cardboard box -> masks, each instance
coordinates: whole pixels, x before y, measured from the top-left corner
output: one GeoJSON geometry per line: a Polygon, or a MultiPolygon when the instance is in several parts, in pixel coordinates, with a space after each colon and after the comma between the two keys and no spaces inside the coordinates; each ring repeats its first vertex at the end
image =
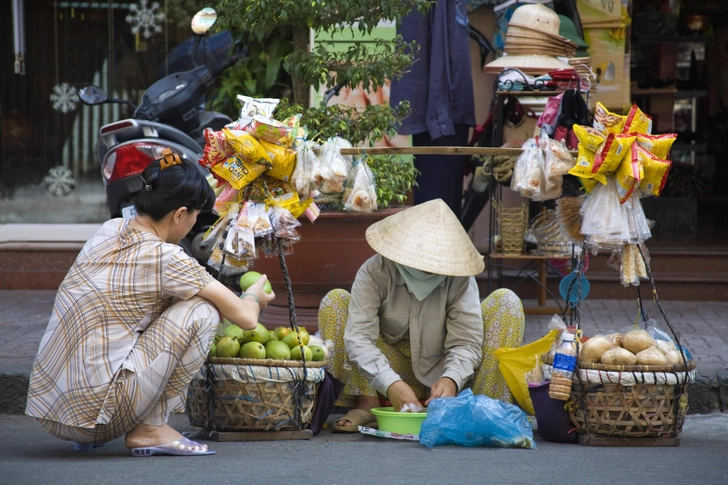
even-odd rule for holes
{"type": "Polygon", "coordinates": [[[622,14],[622,0],[577,0],[576,5],[581,21],[585,28],[592,24],[599,24],[621,22],[622,14]]]}
{"type": "Polygon", "coordinates": [[[584,29],[585,40],[589,45],[588,51],[591,58],[592,68],[598,77],[595,94],[590,101],[591,105],[598,101],[603,103],[606,107],[616,111],[627,111],[630,106],[630,80],[629,57],[625,52],[627,31],[624,25],[618,28],[602,29],[584,29]]]}

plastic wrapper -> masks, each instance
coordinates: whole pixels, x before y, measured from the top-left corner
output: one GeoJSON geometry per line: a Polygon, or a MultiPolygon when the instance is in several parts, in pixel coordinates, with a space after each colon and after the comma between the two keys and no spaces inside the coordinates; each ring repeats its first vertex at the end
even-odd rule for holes
{"type": "Polygon", "coordinates": [[[250,124],[246,125],[243,129],[258,139],[270,143],[276,143],[287,135],[293,128],[268,117],[258,114],[254,115],[250,124]]]}
{"type": "Polygon", "coordinates": [[[593,177],[603,184],[606,184],[606,177],[617,170],[625,157],[630,156],[632,146],[636,138],[634,135],[626,134],[618,135],[610,134],[607,138],[601,150],[597,153],[592,170],[593,177]]]}
{"type": "Polygon", "coordinates": [[[624,204],[628,210],[628,218],[630,238],[628,242],[633,243],[642,243],[652,236],[649,222],[645,215],[643,207],[637,194],[633,194],[624,204]]]}
{"type": "Polygon", "coordinates": [[[244,273],[249,270],[250,262],[248,259],[240,259],[225,253],[218,247],[216,247],[211,254],[207,264],[211,268],[217,271],[224,276],[231,276],[244,273]]]}
{"type": "Polygon", "coordinates": [[[640,148],[634,144],[631,156],[625,157],[616,172],[614,178],[616,180],[620,202],[624,204],[631,196],[640,183],[643,176],[643,170],[637,152],[640,148]]]}
{"type": "Polygon", "coordinates": [[[605,135],[612,133],[615,134],[621,134],[623,130],[626,121],[626,117],[609,112],[601,102],[597,102],[594,115],[593,127],[605,135]]]}
{"type": "Polygon", "coordinates": [[[621,282],[624,287],[632,286],[639,286],[640,282],[640,278],[647,278],[646,266],[635,244],[625,244],[622,251],[621,260],[620,276],[621,282]]]}
{"type": "Polygon", "coordinates": [[[536,448],[531,427],[526,414],[516,406],[484,395],[473,395],[472,390],[468,388],[455,397],[434,399],[429,404],[426,418],[422,423],[419,435],[421,443],[429,448],[440,445],[479,446],[511,448],[536,448]]]}
{"type": "Polygon", "coordinates": [[[206,143],[204,150],[202,159],[199,160],[200,165],[210,168],[215,165],[222,162],[232,155],[233,151],[232,147],[228,145],[226,136],[223,131],[214,131],[210,128],[206,128],[203,133],[206,143]]]}
{"type": "Polygon", "coordinates": [[[289,210],[295,207],[299,204],[300,200],[299,194],[288,183],[275,179],[266,179],[264,182],[267,195],[265,201],[267,205],[281,207],[289,210]]]}
{"type": "Polygon", "coordinates": [[[265,173],[270,177],[288,182],[296,166],[296,152],[281,146],[263,141],[260,142],[267,153],[272,165],[272,167],[265,173]]]}
{"type": "Polygon", "coordinates": [[[587,179],[593,179],[594,177],[593,170],[596,154],[581,144],[578,147],[578,154],[575,165],[568,171],[568,173],[577,177],[587,179]]]}
{"type": "Polygon", "coordinates": [[[223,213],[227,205],[235,201],[240,191],[228,183],[226,183],[222,192],[217,195],[214,210],[219,213],[223,213]]]}
{"type": "Polygon", "coordinates": [[[556,140],[549,140],[544,150],[545,174],[547,180],[555,183],[572,168],[576,165],[576,161],[567,148],[564,143],[556,140]]]}
{"type": "Polygon", "coordinates": [[[573,131],[578,140],[580,145],[584,146],[584,148],[595,153],[599,151],[606,139],[605,135],[601,133],[601,131],[591,127],[579,125],[573,125],[573,131]]]}
{"type": "Polygon", "coordinates": [[[634,103],[626,118],[623,133],[648,134],[652,133],[652,118],[646,114],[634,103]]]}
{"type": "Polygon", "coordinates": [[[583,216],[581,233],[589,237],[588,242],[594,247],[609,249],[617,248],[630,239],[629,224],[629,208],[620,203],[616,182],[611,178],[606,185],[598,185],[587,198],[580,211],[583,216]]]}
{"type": "Polygon", "coordinates": [[[290,241],[291,242],[297,242],[302,238],[296,229],[302,224],[293,216],[291,212],[286,209],[274,206],[270,208],[268,213],[274,229],[275,236],[281,239],[290,241]]]}
{"type": "Polygon", "coordinates": [[[253,258],[255,255],[255,235],[251,220],[247,215],[247,210],[241,210],[236,222],[231,225],[227,232],[227,235],[225,239],[224,250],[227,254],[240,258],[253,258]]]}
{"type": "Polygon", "coordinates": [[[342,193],[344,189],[344,182],[351,169],[352,161],[350,156],[341,155],[340,148],[351,148],[352,144],[342,138],[334,137],[325,142],[318,158],[319,164],[314,168],[313,179],[321,193],[327,194],[342,193]]]}
{"type": "Polygon", "coordinates": [[[309,197],[318,186],[314,181],[314,174],[319,168],[320,162],[316,154],[313,149],[313,142],[306,142],[298,148],[297,155],[297,161],[293,172],[291,176],[291,183],[295,190],[305,197],[309,197]]]}
{"type": "Polygon", "coordinates": [[[599,183],[595,179],[591,178],[586,178],[578,177],[578,180],[581,186],[587,194],[590,194],[595,188],[599,183]]]}
{"type": "Polygon", "coordinates": [[[672,134],[650,135],[641,134],[637,136],[636,143],[641,147],[646,150],[659,159],[667,159],[671,148],[677,137],[677,134],[671,133],[672,134]]]}
{"type": "Polygon", "coordinates": [[[301,114],[296,114],[283,121],[283,124],[291,128],[289,132],[277,142],[282,146],[292,149],[297,150],[304,144],[308,135],[306,128],[300,126],[300,122],[301,114]]]}
{"type": "Polygon", "coordinates": [[[646,195],[659,196],[666,183],[672,163],[670,160],[659,159],[639,146],[636,151],[638,158],[643,170],[643,177],[639,184],[639,188],[642,193],[646,195]]]}
{"type": "Polygon", "coordinates": [[[264,203],[250,203],[249,201],[246,205],[248,221],[251,223],[255,238],[265,237],[265,236],[274,232],[272,224],[270,220],[264,203]]]}
{"type": "Polygon", "coordinates": [[[234,189],[239,190],[248,185],[267,170],[267,166],[262,164],[251,162],[243,157],[236,153],[228,158],[222,163],[215,165],[211,168],[212,171],[227,181],[234,189]]]}
{"type": "Polygon", "coordinates": [[[228,144],[232,147],[236,154],[244,159],[251,164],[263,165],[267,169],[272,168],[270,156],[261,143],[261,142],[245,131],[224,129],[223,132],[225,134],[228,144]]]}
{"type": "Polygon", "coordinates": [[[377,199],[376,188],[373,173],[364,159],[356,161],[344,184],[344,190],[342,198],[344,202],[344,209],[353,212],[371,212],[377,209],[377,199]]]}
{"type": "Polygon", "coordinates": [[[523,145],[523,151],[516,162],[511,182],[511,189],[526,197],[532,198],[541,195],[545,181],[543,172],[544,160],[542,151],[539,147],[535,139],[529,139],[523,145]]]}
{"type": "Polygon", "coordinates": [[[262,116],[268,118],[272,118],[275,109],[280,101],[279,99],[269,98],[254,98],[242,95],[238,95],[237,98],[241,105],[241,110],[239,119],[236,124],[238,129],[242,129],[250,124],[256,115],[262,116]]]}

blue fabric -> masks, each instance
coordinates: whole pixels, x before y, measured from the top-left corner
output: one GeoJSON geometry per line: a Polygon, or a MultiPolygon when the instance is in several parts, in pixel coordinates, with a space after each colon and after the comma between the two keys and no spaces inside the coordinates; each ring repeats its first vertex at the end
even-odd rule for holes
{"type": "Polygon", "coordinates": [[[455,134],[455,124],[475,125],[473,85],[471,70],[467,8],[465,0],[439,0],[432,4],[426,16],[414,10],[403,18],[400,33],[406,42],[416,41],[420,48],[419,56],[409,71],[399,80],[391,82],[390,102],[393,106],[404,100],[410,101],[412,111],[410,116],[404,120],[399,132],[408,135],[428,132],[432,139],[455,134]]]}

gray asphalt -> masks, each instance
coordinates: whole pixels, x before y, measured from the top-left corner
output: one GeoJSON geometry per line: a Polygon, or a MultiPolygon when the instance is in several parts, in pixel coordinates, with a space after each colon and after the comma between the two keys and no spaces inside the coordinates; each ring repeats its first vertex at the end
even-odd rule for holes
{"type": "MultiPolygon", "coordinates": [[[[169,484],[353,484],[391,483],[396,484],[490,484],[559,485],[583,483],[593,485],[623,483],[646,485],[682,484],[725,485],[728,479],[728,414],[692,415],[687,418],[679,448],[600,448],[542,442],[537,436],[537,450],[479,448],[439,447],[429,450],[418,443],[397,441],[360,435],[331,434],[327,429],[311,441],[208,443],[217,455],[198,457],[130,457],[121,438],[89,453],[73,453],[71,444],[51,437],[31,418],[19,415],[0,415],[0,443],[4,444],[0,459],[0,483],[17,485],[51,483],[55,485],[160,483],[169,484]]],[[[181,430],[191,429],[183,415],[174,415],[170,424],[181,430]]]]}

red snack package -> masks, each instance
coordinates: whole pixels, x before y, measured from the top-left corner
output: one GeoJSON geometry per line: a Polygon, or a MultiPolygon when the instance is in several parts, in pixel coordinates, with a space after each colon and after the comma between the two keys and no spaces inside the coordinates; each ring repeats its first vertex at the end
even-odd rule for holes
{"type": "Polygon", "coordinates": [[[199,160],[200,165],[210,168],[215,165],[225,160],[233,154],[233,149],[228,145],[226,137],[222,131],[214,131],[210,128],[206,128],[204,131],[204,136],[206,143],[204,150],[203,158],[199,160]]]}

